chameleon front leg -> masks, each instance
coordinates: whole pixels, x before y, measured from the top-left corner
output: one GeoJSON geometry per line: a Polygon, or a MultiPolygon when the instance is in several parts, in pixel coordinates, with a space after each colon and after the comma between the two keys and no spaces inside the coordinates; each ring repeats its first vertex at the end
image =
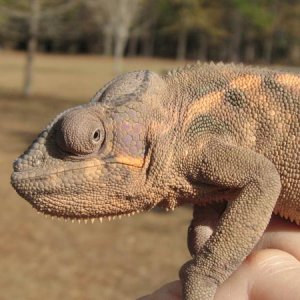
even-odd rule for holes
{"type": "Polygon", "coordinates": [[[205,184],[219,188],[224,188],[224,197],[232,191],[236,192],[233,200],[229,201],[226,209],[213,233],[193,259],[185,264],[180,271],[180,275],[183,285],[183,295],[185,300],[209,300],[213,299],[217,287],[225,281],[251,251],[263,233],[269,221],[281,188],[279,175],[274,165],[263,156],[248,149],[224,143],[212,137],[200,147],[197,159],[193,158],[186,165],[191,167],[186,176],[194,182],[205,184]]]}

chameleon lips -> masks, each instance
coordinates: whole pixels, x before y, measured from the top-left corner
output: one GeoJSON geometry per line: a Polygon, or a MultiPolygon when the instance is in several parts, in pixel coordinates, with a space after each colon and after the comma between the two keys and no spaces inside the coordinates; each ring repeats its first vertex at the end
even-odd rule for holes
{"type": "Polygon", "coordinates": [[[49,178],[52,175],[59,175],[57,174],[72,172],[88,170],[89,168],[93,168],[103,166],[105,163],[120,164],[126,165],[138,168],[142,168],[144,164],[144,158],[138,158],[127,156],[118,156],[113,158],[102,161],[98,159],[93,159],[86,161],[80,161],[70,162],[63,167],[60,166],[49,168],[30,169],[25,171],[18,171],[17,165],[14,169],[16,170],[12,174],[11,178],[12,184],[14,181],[31,180],[41,180],[49,178]]]}
{"type": "Polygon", "coordinates": [[[65,164],[64,167],[58,166],[57,166],[50,168],[45,168],[31,169],[24,171],[14,171],[11,176],[12,182],[16,181],[41,179],[45,178],[45,179],[53,175],[81,170],[84,170],[90,168],[98,167],[102,165],[104,163],[97,159],[91,159],[93,160],[74,162],[69,162],[69,164],[65,164]]]}

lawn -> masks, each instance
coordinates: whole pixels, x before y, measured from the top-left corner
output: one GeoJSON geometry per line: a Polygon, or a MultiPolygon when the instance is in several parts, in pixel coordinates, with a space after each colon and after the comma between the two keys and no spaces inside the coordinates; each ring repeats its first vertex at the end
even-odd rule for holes
{"type": "MultiPolygon", "coordinates": [[[[0,126],[1,130],[0,149],[0,210],[1,214],[0,221],[0,280],[1,300],[48,300],[52,299],[85,300],[120,300],[132,299],[147,293],[166,282],[177,278],[178,269],[189,257],[186,247],[186,231],[192,211],[185,208],[178,209],[173,213],[156,211],[112,222],[88,224],[75,224],[56,219],[52,220],[36,213],[31,206],[17,195],[9,184],[12,162],[30,143],[41,129],[59,112],[67,108],[87,101],[102,85],[113,77],[112,60],[106,57],[90,56],[38,55],[35,65],[33,95],[28,98],[22,97],[21,92],[25,59],[24,53],[8,52],[0,52],[0,126]]],[[[124,62],[124,70],[148,69],[156,71],[161,71],[176,66],[172,60],[147,59],[129,59],[124,62]]]]}

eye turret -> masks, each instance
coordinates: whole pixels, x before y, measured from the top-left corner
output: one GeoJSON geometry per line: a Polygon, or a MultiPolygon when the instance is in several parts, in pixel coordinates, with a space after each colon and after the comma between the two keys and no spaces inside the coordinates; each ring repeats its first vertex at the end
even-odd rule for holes
{"type": "Polygon", "coordinates": [[[57,129],[56,141],[59,147],[64,151],[70,153],[74,155],[86,155],[91,154],[98,151],[102,144],[104,140],[105,136],[105,131],[102,122],[94,115],[87,111],[83,109],[76,109],[78,110],[71,111],[65,115],[58,121],[56,129],[57,129]]]}

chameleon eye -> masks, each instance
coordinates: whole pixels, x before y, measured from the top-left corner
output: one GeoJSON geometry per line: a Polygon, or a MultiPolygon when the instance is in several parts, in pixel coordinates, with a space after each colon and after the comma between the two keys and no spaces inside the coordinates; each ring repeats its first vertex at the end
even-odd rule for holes
{"type": "Polygon", "coordinates": [[[57,132],[56,141],[59,147],[64,151],[71,154],[76,155],[86,155],[94,153],[98,151],[102,144],[104,140],[105,135],[105,131],[101,121],[94,115],[82,110],[78,109],[70,112],[63,116],[61,120],[56,124],[57,132]]]}
{"type": "Polygon", "coordinates": [[[101,139],[101,136],[100,129],[96,129],[93,134],[92,140],[94,143],[98,143],[101,139]]]}

